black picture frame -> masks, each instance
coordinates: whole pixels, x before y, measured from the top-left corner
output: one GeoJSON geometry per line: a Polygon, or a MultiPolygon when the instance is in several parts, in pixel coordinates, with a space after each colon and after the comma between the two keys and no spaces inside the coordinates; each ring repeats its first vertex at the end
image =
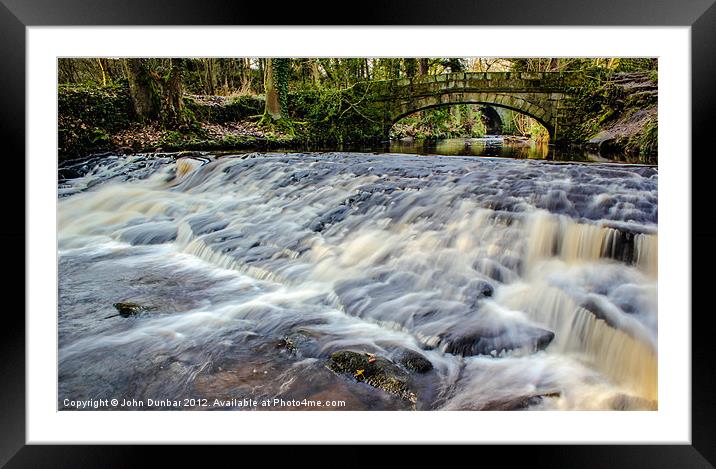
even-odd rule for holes
{"type": "MultiPolygon", "coordinates": [[[[27,26],[189,25],[290,25],[300,21],[306,25],[403,25],[624,26],[691,26],[692,119],[692,252],[696,254],[692,262],[692,434],[691,445],[559,445],[519,447],[531,466],[604,467],[716,467],[716,372],[710,314],[696,308],[709,290],[710,276],[697,274],[713,264],[715,254],[706,244],[716,239],[716,229],[695,215],[709,212],[709,180],[715,160],[709,129],[716,110],[716,0],[662,0],[654,3],[637,0],[557,0],[541,3],[525,0],[455,0],[436,2],[425,0],[376,1],[354,5],[320,1],[312,4],[279,2],[267,12],[266,2],[165,0],[151,2],[140,0],[0,0],[0,133],[8,168],[3,179],[8,199],[25,192],[25,162],[25,43],[27,26]],[[328,16],[315,16],[324,11],[328,16]]],[[[103,446],[64,446],[26,445],[25,350],[25,319],[19,312],[24,305],[25,278],[24,254],[18,248],[33,249],[25,242],[25,207],[12,200],[5,204],[5,225],[0,235],[6,250],[20,268],[7,269],[3,287],[6,298],[19,300],[15,308],[6,310],[0,326],[0,466],[11,468],[28,467],[120,467],[148,460],[137,457],[137,447],[103,446]]],[[[225,452],[244,458],[233,450],[196,454],[183,447],[173,447],[170,454],[187,462],[199,460],[206,464],[210,459],[225,452]]],[[[502,447],[481,447],[480,460],[486,462],[494,455],[519,454],[502,447]]],[[[358,464],[366,460],[366,452],[353,448],[343,450],[342,460],[358,464]]],[[[298,458],[294,449],[283,457],[298,458]]]]}

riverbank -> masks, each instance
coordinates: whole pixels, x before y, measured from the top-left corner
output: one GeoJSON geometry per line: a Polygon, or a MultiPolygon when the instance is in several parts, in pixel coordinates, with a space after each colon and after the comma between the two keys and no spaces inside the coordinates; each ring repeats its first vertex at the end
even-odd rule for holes
{"type": "MultiPolygon", "coordinates": [[[[360,133],[349,139],[346,133],[354,120],[362,118],[342,93],[318,91],[290,94],[293,112],[289,120],[269,126],[260,124],[265,102],[261,96],[213,96],[187,95],[184,100],[187,125],[168,127],[159,122],[142,123],[134,116],[128,89],[123,85],[102,86],[62,85],[58,88],[58,141],[60,162],[105,152],[124,153],[182,151],[228,151],[243,150],[260,151],[286,149],[346,148],[355,149],[359,147],[382,149],[389,144],[372,139],[367,142],[360,133]],[[339,127],[329,117],[340,113],[339,127]],[[330,103],[345,107],[343,111],[330,108],[330,103]]],[[[569,147],[583,153],[588,152],[617,161],[651,164],[657,164],[657,85],[655,76],[647,73],[623,73],[595,80],[594,86],[583,88],[575,97],[579,123],[567,140],[576,142],[569,147]]],[[[472,137],[484,136],[486,130],[479,115],[461,118],[461,132],[468,123],[472,137]]],[[[454,134],[443,132],[445,125],[435,127],[448,137],[454,134]]]]}
{"type": "Polygon", "coordinates": [[[592,86],[583,87],[576,97],[577,118],[581,121],[581,125],[575,127],[575,135],[570,136],[573,140],[585,142],[589,148],[605,156],[626,155],[647,164],[658,164],[658,83],[656,73],[641,72],[615,73],[607,79],[594,79],[592,86]]]}
{"type": "Polygon", "coordinates": [[[185,100],[187,113],[192,123],[179,128],[168,128],[157,122],[143,123],[133,118],[129,93],[125,86],[92,87],[88,86],[60,86],[58,96],[58,141],[60,161],[79,158],[92,154],[105,152],[128,153],[196,150],[216,151],[257,149],[266,150],[297,144],[296,136],[276,128],[271,129],[258,125],[264,100],[254,97],[189,96],[185,100]]]}

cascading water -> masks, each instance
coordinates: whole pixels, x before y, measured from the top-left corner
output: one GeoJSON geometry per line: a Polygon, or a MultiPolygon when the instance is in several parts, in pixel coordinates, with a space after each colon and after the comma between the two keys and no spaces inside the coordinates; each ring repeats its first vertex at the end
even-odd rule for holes
{"type": "Polygon", "coordinates": [[[131,156],[105,158],[65,172],[59,188],[59,408],[65,408],[64,399],[113,398],[139,399],[224,398],[345,399],[347,409],[405,409],[402,398],[332,371],[326,366],[333,352],[348,350],[370,353],[398,364],[407,351],[417,352],[434,366],[428,373],[406,372],[419,409],[654,409],[657,401],[657,169],[648,167],[595,164],[568,164],[485,158],[330,153],[326,154],[258,154],[216,157],[131,156]],[[147,307],[139,316],[108,318],[115,302],[133,302],[147,307]]]}

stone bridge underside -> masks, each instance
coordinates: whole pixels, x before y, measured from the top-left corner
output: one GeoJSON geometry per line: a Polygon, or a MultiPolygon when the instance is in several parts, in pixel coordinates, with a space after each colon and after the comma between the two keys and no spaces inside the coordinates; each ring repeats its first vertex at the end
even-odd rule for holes
{"type": "Polygon", "coordinates": [[[392,125],[405,116],[424,109],[453,104],[481,104],[508,108],[534,118],[547,129],[553,142],[561,141],[561,134],[574,123],[570,118],[571,110],[569,88],[579,85],[580,77],[570,73],[548,72],[539,73],[531,72],[489,72],[485,73],[468,72],[436,75],[427,75],[409,79],[371,82],[371,99],[364,102],[363,106],[372,108],[370,114],[382,116],[383,137],[387,136],[392,125]]]}

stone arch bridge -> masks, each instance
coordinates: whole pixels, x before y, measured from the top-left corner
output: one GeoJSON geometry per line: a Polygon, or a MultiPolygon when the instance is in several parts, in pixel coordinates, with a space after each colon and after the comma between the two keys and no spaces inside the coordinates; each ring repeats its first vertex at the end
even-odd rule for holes
{"type": "Polygon", "coordinates": [[[424,109],[454,104],[479,104],[507,108],[533,117],[546,128],[553,143],[568,141],[572,126],[576,124],[573,118],[573,105],[569,91],[584,81],[578,73],[559,72],[465,72],[435,75],[426,75],[408,79],[361,82],[354,92],[357,99],[354,110],[372,123],[373,132],[380,132],[382,138],[387,138],[392,125],[405,116],[424,109]]]}

